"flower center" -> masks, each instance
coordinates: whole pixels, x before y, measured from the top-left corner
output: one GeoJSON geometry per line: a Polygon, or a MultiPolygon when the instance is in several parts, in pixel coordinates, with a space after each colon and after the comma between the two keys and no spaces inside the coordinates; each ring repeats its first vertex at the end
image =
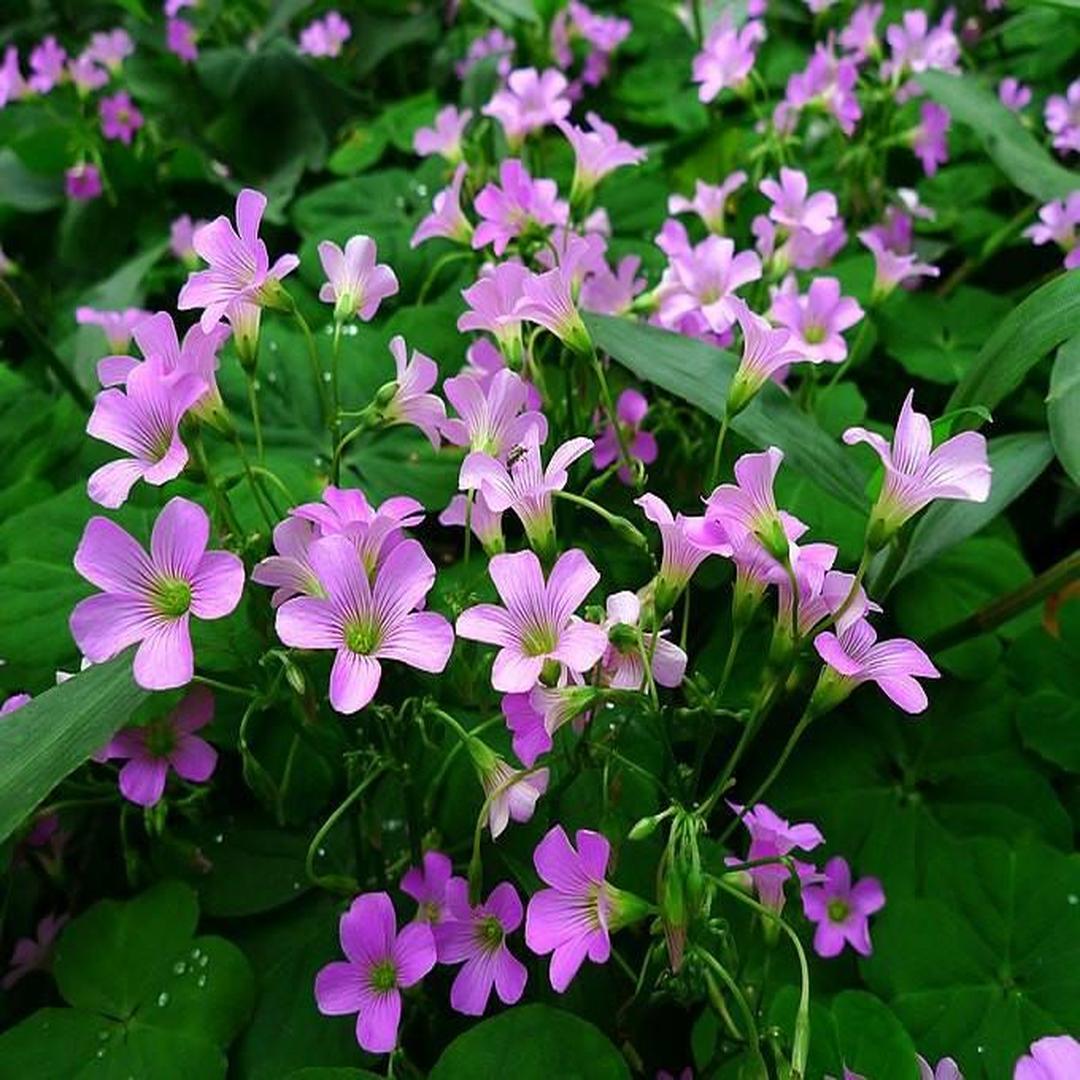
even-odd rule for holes
{"type": "Polygon", "coordinates": [[[155,584],[152,596],[153,606],[157,613],[167,618],[177,619],[187,613],[191,605],[192,597],[191,585],[185,580],[177,578],[161,578],[155,584]]]}
{"type": "Polygon", "coordinates": [[[441,920],[441,906],[435,901],[425,901],[420,906],[419,916],[421,920],[433,925],[438,924],[441,920]]]}
{"type": "Polygon", "coordinates": [[[557,644],[556,634],[554,629],[551,625],[537,624],[528,628],[525,632],[522,639],[522,647],[524,652],[531,657],[545,656],[553,652],[557,644]]]}
{"type": "Polygon", "coordinates": [[[175,733],[171,724],[163,720],[149,723],[144,729],[146,750],[152,758],[166,759],[175,747],[176,742],[175,733]]]}
{"type": "Polygon", "coordinates": [[[481,918],[475,926],[475,935],[478,946],[484,950],[490,952],[494,951],[502,945],[504,936],[503,926],[494,915],[488,915],[481,918]]]}
{"type": "Polygon", "coordinates": [[[344,631],[345,646],[353,653],[364,655],[370,655],[379,645],[381,638],[380,628],[373,620],[356,620],[347,624],[344,631]]]}
{"type": "Polygon", "coordinates": [[[841,923],[846,920],[850,912],[849,906],[844,900],[838,899],[834,899],[829,901],[827,908],[828,917],[832,922],[841,923]]]}
{"type": "Polygon", "coordinates": [[[825,340],[826,334],[824,327],[816,324],[811,324],[806,326],[803,332],[803,336],[806,342],[813,345],[820,344],[825,340]]]}
{"type": "Polygon", "coordinates": [[[397,982],[396,968],[392,960],[387,959],[376,964],[371,968],[370,979],[372,988],[379,992],[387,992],[395,989],[397,982]]]}

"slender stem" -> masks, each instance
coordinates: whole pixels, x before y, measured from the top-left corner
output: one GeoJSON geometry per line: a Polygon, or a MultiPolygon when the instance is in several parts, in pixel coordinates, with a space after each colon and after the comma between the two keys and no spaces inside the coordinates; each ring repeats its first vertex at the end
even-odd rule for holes
{"type": "Polygon", "coordinates": [[[680,647],[684,653],[686,652],[690,617],[690,602],[691,588],[688,583],[684,591],[683,617],[680,632],[680,647]]]}
{"type": "Polygon", "coordinates": [[[707,489],[710,492],[715,488],[719,475],[723,447],[729,426],[730,419],[726,410],[720,425],[714,448],[707,489]]]}
{"type": "Polygon", "coordinates": [[[416,302],[417,306],[424,306],[429,292],[437,279],[439,274],[447,265],[465,258],[471,257],[473,253],[470,249],[462,251],[451,251],[440,257],[434,264],[425,279],[419,291],[416,302]]]}
{"type": "Polygon", "coordinates": [[[386,772],[386,765],[379,765],[363,779],[333,812],[316,833],[308,848],[305,861],[306,872],[309,879],[314,885],[334,891],[352,892],[356,883],[350,879],[325,877],[316,873],[314,866],[314,860],[324,839],[350,807],[359,799],[370,786],[386,772]]]}
{"type": "Polygon", "coordinates": [[[745,630],[745,624],[738,623],[733,625],[732,635],[717,691],[717,696],[722,697],[726,690],[745,630]]]}
{"type": "Polygon", "coordinates": [[[836,366],[830,379],[824,388],[820,396],[819,401],[828,396],[836,385],[858,359],[859,359],[872,324],[869,314],[867,312],[864,316],[855,340],[843,362],[836,366]]]}
{"type": "Polygon", "coordinates": [[[292,307],[292,314],[300,327],[305,338],[310,362],[319,400],[324,423],[329,425],[331,421],[330,404],[318,354],[316,343],[309,325],[298,307],[294,303],[292,307]]]}
{"type": "Polygon", "coordinates": [[[630,452],[626,439],[626,434],[618,420],[616,409],[603,367],[594,348],[590,350],[590,360],[598,382],[601,404],[607,420],[615,433],[619,449],[620,460],[630,472],[635,481],[635,485],[640,487],[640,476],[630,452]]]}
{"type": "MultiPolygon", "coordinates": [[[[646,650],[644,639],[640,626],[635,628],[639,653],[643,667],[645,680],[654,709],[659,710],[659,698],[652,670],[652,653],[646,650]]],[[[652,639],[653,645],[659,635],[653,633],[652,639]]]]}
{"type": "Polygon", "coordinates": [[[605,508],[591,500],[577,494],[563,490],[555,490],[552,495],[581,506],[590,510],[605,521],[622,537],[630,540],[643,550],[648,551],[648,544],[643,534],[630,521],[618,515],[613,514],[605,508]]]}
{"type": "Polygon", "coordinates": [[[466,498],[465,523],[464,552],[464,562],[467,567],[470,561],[471,547],[472,521],[472,516],[475,494],[475,490],[470,488],[467,493],[466,498]]]}
{"type": "Polygon", "coordinates": [[[243,444],[234,429],[233,434],[233,442],[241,461],[244,473],[256,504],[269,532],[272,533],[276,523],[265,502],[261,486],[253,471],[243,444]]]}
{"type": "Polygon", "coordinates": [[[746,1029],[746,1036],[752,1056],[757,1059],[756,1063],[760,1065],[762,1078],[767,1075],[761,1054],[759,1034],[753,1012],[743,993],[727,970],[709,953],[703,949],[699,949],[696,954],[703,959],[711,970],[719,977],[732,995],[743,1018],[746,1029]]]}
{"type": "Polygon", "coordinates": [[[256,455],[260,463],[264,460],[264,447],[256,381],[255,375],[245,370],[250,410],[253,424],[256,447],[256,455]]]}
{"type": "Polygon", "coordinates": [[[193,678],[194,682],[222,692],[234,694],[254,699],[259,698],[261,694],[255,690],[231,684],[206,676],[196,674],[193,678]]]}
{"type": "Polygon", "coordinates": [[[207,457],[200,427],[196,427],[192,445],[196,460],[204,475],[225,526],[238,542],[243,539],[243,531],[236,517],[227,494],[221,487],[213,473],[207,457]]]}
{"type": "MultiPolygon", "coordinates": [[[[342,326],[342,321],[335,319],[332,348],[331,375],[332,422],[331,432],[334,446],[337,447],[340,440],[341,423],[339,387],[339,349],[342,326]]],[[[331,478],[334,485],[338,485],[340,481],[340,457],[335,453],[332,462],[331,478]]]]}
{"type": "Polygon", "coordinates": [[[872,558],[872,554],[868,546],[864,546],[856,572],[848,592],[840,606],[820,623],[814,626],[807,634],[817,634],[829,629],[839,621],[854,602],[869,566],[872,558]]]}

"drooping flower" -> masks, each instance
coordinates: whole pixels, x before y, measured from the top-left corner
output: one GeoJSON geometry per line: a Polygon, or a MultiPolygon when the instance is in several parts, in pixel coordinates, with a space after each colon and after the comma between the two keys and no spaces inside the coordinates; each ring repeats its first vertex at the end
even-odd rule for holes
{"type": "Polygon", "coordinates": [[[452,860],[441,852],[432,850],[424,853],[421,867],[411,866],[400,880],[400,889],[414,899],[418,905],[416,920],[434,926],[440,924],[447,916],[447,888],[453,876],[452,860]]]}
{"type": "Polygon", "coordinates": [[[483,113],[498,120],[502,126],[511,149],[516,149],[529,134],[566,117],[571,110],[571,103],[566,94],[568,83],[564,75],[553,68],[539,72],[533,67],[510,71],[505,84],[482,109],[483,113]]]}
{"type": "Polygon", "coordinates": [[[432,211],[420,221],[410,241],[410,247],[414,248],[431,238],[442,237],[464,245],[472,244],[473,226],[463,212],[460,204],[462,185],[469,168],[463,161],[456,168],[449,186],[435,195],[432,201],[432,211]]]}
{"type": "Polygon", "coordinates": [[[129,146],[136,131],[142,127],[144,122],[142,114],[135,105],[127,91],[120,91],[111,97],[104,97],[100,100],[99,105],[102,133],[106,139],[118,140],[129,146]]]}
{"type": "Polygon", "coordinates": [[[874,548],[883,546],[907,520],[936,498],[985,502],[990,493],[992,473],[987,457],[986,438],[977,432],[962,432],[934,448],[932,428],[928,417],[915,411],[913,405],[914,390],[910,390],[902,407],[891,445],[881,436],[862,427],[851,427],[844,432],[843,439],[849,446],[864,441],[879,455],[885,470],[885,480],[871,513],[867,537],[874,548]]]}
{"type": "MultiPolygon", "coordinates": [[[[629,388],[622,392],[616,402],[615,421],[622,429],[629,458],[644,465],[652,464],[658,456],[658,447],[654,434],[641,429],[649,407],[647,399],[640,391],[629,388]]],[[[614,464],[620,457],[619,436],[614,426],[608,423],[598,434],[593,450],[593,465],[598,470],[603,470],[614,464]]],[[[618,470],[618,475],[624,484],[633,484],[634,476],[628,463],[623,463],[618,470]]]]}
{"type": "Polygon", "coordinates": [[[1023,1055],[1016,1064],[1012,1080],[1070,1080],[1080,1074],[1080,1042],[1068,1035],[1042,1037],[1031,1044],[1028,1054],[1023,1055]]]}
{"type": "Polygon", "coordinates": [[[689,527],[692,521],[681,514],[672,515],[670,508],[658,495],[647,493],[634,500],[646,516],[660,531],[662,543],[662,557],[660,570],[657,576],[654,603],[658,613],[662,615],[670,611],[702,561],[710,554],[710,550],[699,545],[692,539],[689,527]]]}
{"type": "Polygon", "coordinates": [[[1080,153],[1080,78],[1068,85],[1065,95],[1051,95],[1047,100],[1044,111],[1044,116],[1046,127],[1053,137],[1052,144],[1063,155],[1072,152],[1080,153]]]}
{"type": "Polygon", "coordinates": [[[562,726],[573,721],[582,721],[598,698],[597,688],[587,685],[579,685],[567,679],[562,686],[548,687],[538,683],[529,693],[505,694],[502,699],[501,710],[511,733],[514,751],[527,767],[531,768],[542,754],[549,752],[553,745],[553,736],[562,726]]]}
{"type": "Polygon", "coordinates": [[[468,885],[463,879],[454,879],[447,889],[447,919],[435,927],[435,937],[439,963],[462,965],[451,988],[450,1004],[455,1010],[465,1015],[483,1016],[493,988],[504,1005],[514,1005],[521,997],[527,981],[527,969],[510,951],[506,943],[507,936],[517,930],[523,919],[523,908],[517,892],[509,882],[499,883],[491,892],[487,900],[474,906],[469,904],[468,885]]]}
{"type": "Polygon", "coordinates": [[[273,532],[273,542],[275,553],[262,559],[252,570],[251,581],[275,588],[270,604],[275,609],[296,595],[317,596],[322,595],[322,587],[307,557],[311,545],[319,535],[314,525],[301,517],[291,516],[277,524],[273,532]]]}
{"type": "Polygon", "coordinates": [[[908,714],[918,714],[928,707],[927,694],[915,677],[938,678],[940,673],[923,650],[911,640],[899,638],[878,642],[875,629],[864,619],[857,619],[842,627],[820,633],[814,639],[814,647],[826,665],[822,670],[809,707],[814,711],[826,711],[841,702],[862,682],[875,682],[885,695],[908,714]]]}
{"type": "Polygon", "coordinates": [[[679,686],[685,673],[687,657],[682,649],[667,639],[667,631],[640,633],[641,601],[634,592],[622,591],[608,597],[606,603],[606,617],[600,628],[608,635],[608,644],[601,661],[600,680],[602,685],[620,689],[641,690],[645,683],[645,671],[641,645],[650,661],[651,674],[657,685],[671,688],[679,686]]]}
{"type": "Polygon", "coordinates": [[[912,147],[916,155],[920,160],[927,176],[935,175],[939,165],[948,161],[948,145],[947,134],[951,124],[951,113],[947,108],[931,101],[921,103],[920,110],[920,122],[912,135],[912,147]]]}
{"type": "Polygon", "coordinates": [[[496,513],[489,508],[482,491],[478,490],[473,493],[471,509],[467,496],[459,493],[454,495],[448,505],[439,515],[438,520],[440,524],[449,527],[457,526],[470,528],[489,556],[501,553],[505,550],[505,542],[502,530],[502,513],[496,513]]]}
{"type": "Polygon", "coordinates": [[[321,19],[316,19],[300,32],[298,52],[317,58],[338,56],[344,44],[351,36],[351,26],[337,11],[330,11],[321,19]]]}
{"type": "Polygon", "coordinates": [[[858,238],[873,255],[875,262],[875,276],[872,293],[877,300],[886,297],[898,286],[908,284],[918,277],[939,277],[940,271],[937,267],[919,261],[917,255],[910,253],[898,253],[886,247],[879,233],[871,230],[864,230],[858,234],[858,238]]]}
{"type": "Polygon", "coordinates": [[[547,435],[547,421],[542,413],[526,409],[528,391],[523,379],[505,367],[495,374],[486,387],[472,375],[464,374],[445,380],[443,388],[446,397],[458,413],[458,417],[444,420],[441,425],[442,434],[450,443],[484,453],[503,461],[513,448],[526,442],[533,431],[538,442],[545,442],[547,435]]]}
{"type": "Polygon", "coordinates": [[[756,49],[766,38],[764,22],[752,19],[739,28],[734,27],[726,12],[711,28],[703,44],[701,52],[694,57],[692,69],[693,82],[699,83],[699,100],[704,103],[712,102],[723,89],[741,90],[747,80],[756,60],[756,49]]]}
{"type": "MultiPolygon", "coordinates": [[[[725,859],[728,865],[785,857],[795,850],[809,852],[824,842],[824,837],[816,826],[808,822],[791,824],[762,802],[744,813],[742,806],[730,803],[732,811],[741,818],[750,835],[750,844],[745,860],[732,856],[725,859]]],[[[788,866],[778,862],[749,868],[747,872],[761,903],[777,913],[782,911],[785,901],[784,888],[791,876],[788,866]]],[[[791,859],[796,874],[804,886],[822,880],[814,866],[798,859],[791,859]]]]}
{"type": "Polygon", "coordinates": [[[1001,103],[1007,108],[1014,112],[1020,112],[1030,104],[1032,97],[1031,88],[1021,83],[1015,77],[1009,76],[1000,81],[998,88],[998,96],[1001,103]]]}
{"type": "Polygon", "coordinates": [[[699,179],[695,181],[695,189],[693,198],[689,199],[681,195],[670,195],[668,201],[668,213],[677,214],[692,212],[697,214],[710,232],[723,235],[725,231],[725,217],[732,197],[746,182],[748,178],[746,171],[739,170],[730,174],[718,185],[711,185],[699,179]]]}
{"type": "Polygon", "coordinates": [[[848,943],[859,955],[868,956],[872,951],[869,930],[869,916],[882,908],[885,903],[885,895],[878,878],[866,877],[852,884],[849,866],[844,857],[836,856],[825,863],[823,883],[807,885],[802,892],[804,912],[808,919],[817,924],[813,942],[815,953],[824,958],[836,957],[848,943]]]}
{"type": "Polygon", "coordinates": [[[487,822],[493,839],[497,839],[505,830],[511,820],[521,823],[531,820],[537,802],[547,789],[550,771],[546,768],[519,770],[479,739],[472,736],[468,743],[468,749],[482,787],[487,805],[487,822]]]}
{"type": "Polygon", "coordinates": [[[563,444],[554,451],[545,470],[542,462],[539,444],[534,437],[527,439],[524,449],[504,463],[486,454],[474,452],[465,457],[459,475],[459,485],[465,490],[480,489],[488,506],[495,514],[511,510],[521,521],[531,545],[543,554],[554,551],[554,526],[552,493],[563,489],[568,481],[568,467],[593,448],[593,441],[579,436],[563,444]]]}
{"type": "Polygon", "coordinates": [[[864,318],[864,311],[855,299],[841,295],[840,281],[833,277],[818,277],[812,280],[806,294],[799,294],[793,277],[774,295],[770,315],[774,322],[792,332],[790,344],[800,351],[803,359],[811,363],[840,363],[847,357],[847,346],[842,333],[864,318]]]}
{"type": "Polygon", "coordinates": [[[578,673],[588,671],[604,654],[608,639],[602,628],[583,620],[574,614],[601,577],[582,551],[573,548],[559,557],[546,582],[538,557],[531,551],[493,556],[488,571],[504,606],[483,603],[469,608],[458,617],[456,629],[460,637],[500,646],[492,670],[492,686],[503,693],[526,692],[539,682],[547,667],[554,665],[557,673],[546,680],[553,683],[562,667],[578,673]]]}
{"type": "Polygon", "coordinates": [[[336,650],[330,678],[330,703],[335,710],[346,715],[358,712],[374,698],[381,678],[381,660],[394,660],[436,675],[445,668],[453,646],[453,630],[445,618],[435,613],[414,610],[434,585],[435,568],[419,543],[411,538],[395,546],[377,572],[372,586],[355,545],[345,536],[326,536],[310,544],[306,556],[322,587],[325,596],[295,596],[277,608],[276,627],[279,638],[289,647],[336,650]]]}
{"type": "Polygon", "coordinates": [[[127,350],[135,327],[150,316],[150,312],[137,308],[131,307],[119,310],[101,310],[86,306],[79,306],[75,312],[76,322],[80,325],[95,325],[100,327],[105,336],[108,347],[115,353],[122,353],[127,350]]]}
{"type": "Polygon", "coordinates": [[[191,617],[210,620],[229,615],[239,602],[245,580],[241,559],[227,551],[207,551],[211,521],[201,506],[177,496],[164,507],[153,526],[149,555],[123,528],[100,516],[89,519],[73,561],[78,573],[103,591],[79,602],[70,616],[70,628],[80,650],[93,664],[109,660],[133,644],[139,644],[134,661],[134,680],[145,689],[164,690],[190,683],[195,669],[189,624],[191,617]]]}
{"type": "Polygon", "coordinates": [[[48,913],[37,924],[35,937],[24,937],[16,940],[7,972],[0,981],[0,988],[9,991],[20,981],[32,972],[48,970],[51,964],[56,939],[71,917],[66,913],[57,914],[48,913]]]}
{"type": "Polygon", "coordinates": [[[735,316],[742,333],[742,350],[740,362],[728,391],[726,410],[729,416],[734,416],[745,408],[767,381],[775,377],[787,367],[804,359],[802,352],[793,346],[790,330],[773,328],[769,322],[752,312],[746,303],[739,298],[733,298],[732,303],[735,316]]]}
{"type": "Polygon", "coordinates": [[[127,728],[116,734],[95,759],[101,761],[120,759],[126,762],[120,771],[119,785],[122,795],[131,802],[144,807],[156,805],[163,796],[169,770],[192,783],[204,783],[215,771],[218,751],[195,733],[211,722],[214,711],[214,697],[206,687],[197,686],[188,693],[172,713],[142,726],[127,728]]]}
{"type": "Polygon", "coordinates": [[[199,320],[204,332],[208,332],[224,317],[233,318],[245,313],[243,309],[277,301],[281,280],[300,264],[296,254],[283,254],[271,266],[265,242],[258,235],[260,223],[267,204],[266,196],[256,190],[244,188],[236,199],[236,227],[222,214],[196,232],[193,241],[195,249],[210,268],[191,273],[178,295],[179,310],[203,309],[199,320]]]}
{"type": "Polygon", "coordinates": [[[67,53],[58,43],[54,35],[49,35],[38,44],[30,53],[29,62],[31,73],[28,84],[31,89],[40,94],[48,94],[63,78],[67,53]]]}
{"type": "Polygon", "coordinates": [[[166,48],[185,63],[194,63],[198,58],[197,35],[194,27],[186,20],[178,18],[168,18],[166,22],[166,48]]]}
{"type": "Polygon", "coordinates": [[[930,1065],[928,1061],[918,1054],[916,1058],[920,1073],[920,1080],[965,1080],[956,1062],[950,1057],[945,1057],[940,1060],[935,1067],[930,1065]]]}
{"type": "Polygon", "coordinates": [[[473,111],[469,109],[459,110],[453,105],[448,105],[437,113],[432,127],[420,127],[414,134],[413,147],[417,155],[424,157],[438,154],[452,164],[456,164],[462,160],[462,136],[473,115],[473,111]]]}
{"type": "Polygon", "coordinates": [[[559,263],[555,268],[539,274],[528,273],[521,283],[522,294],[514,311],[523,321],[532,322],[543,327],[560,339],[565,345],[579,355],[589,356],[593,348],[590,337],[574,298],[574,278],[579,271],[581,258],[586,253],[587,241],[569,244],[561,254],[559,263]]]}
{"type": "Polygon", "coordinates": [[[392,901],[385,891],[358,895],[340,921],[340,943],[347,960],[331,962],[317,973],[314,990],[318,1010],[326,1016],[357,1014],[356,1037],[360,1046],[370,1053],[388,1053],[395,1049],[401,1014],[401,989],[415,985],[434,967],[437,957],[435,941],[431,927],[423,922],[411,922],[398,932],[392,901]]]}
{"type": "Polygon", "coordinates": [[[345,321],[356,315],[365,323],[373,318],[384,299],[397,293],[399,286],[396,276],[388,264],[376,264],[377,250],[374,239],[363,235],[354,235],[346,243],[344,251],[334,242],[325,240],[318,244],[319,258],[328,279],[320,288],[319,300],[334,304],[334,316],[337,321],[345,321]]]}
{"type": "Polygon", "coordinates": [[[838,207],[835,195],[828,191],[819,191],[809,195],[809,182],[804,172],[784,167],[780,171],[779,183],[770,177],[760,181],[759,190],[772,202],[768,216],[775,222],[790,229],[803,228],[816,235],[823,235],[831,230],[838,213],[838,207]]]}
{"type": "Polygon", "coordinates": [[[1080,189],[1073,192],[1063,200],[1056,200],[1045,204],[1039,208],[1039,222],[1024,230],[1024,235],[1029,237],[1036,246],[1055,242],[1066,254],[1064,265],[1066,269],[1074,269],[1080,266],[1080,247],[1077,242],[1077,230],[1080,225],[1080,189]]]}
{"type": "Polygon", "coordinates": [[[515,157],[501,162],[498,184],[490,182],[478,193],[474,201],[474,208],[482,220],[475,229],[472,240],[473,247],[479,249],[491,244],[496,255],[501,257],[512,239],[530,232],[539,232],[566,221],[567,213],[566,205],[558,200],[558,189],[555,181],[544,178],[533,180],[521,161],[515,157]]]}
{"type": "Polygon", "coordinates": [[[505,360],[512,367],[520,366],[522,354],[521,317],[517,310],[524,282],[530,273],[526,267],[517,262],[504,262],[498,264],[491,270],[482,274],[475,284],[461,292],[469,307],[458,319],[457,328],[462,331],[488,331],[494,335],[505,360]]]}
{"type": "Polygon", "coordinates": [[[619,139],[617,131],[614,126],[607,123],[595,112],[590,111],[586,115],[589,131],[560,119],[558,126],[573,148],[575,155],[575,169],[571,191],[571,200],[585,198],[606,175],[620,167],[638,164],[647,158],[645,151],[619,139]]]}
{"type": "Polygon", "coordinates": [[[555,825],[538,844],[533,857],[536,872],[548,887],[537,891],[529,901],[526,916],[525,938],[528,948],[538,955],[552,954],[549,976],[553,989],[560,993],[565,991],[587,956],[594,963],[605,963],[610,955],[610,933],[642,917],[646,909],[644,902],[632,895],[616,888],[605,880],[610,854],[610,844],[602,834],[588,830],[578,830],[575,837],[576,847],[572,846],[561,825],[555,825]]]}
{"type": "Polygon", "coordinates": [[[438,368],[434,360],[414,348],[410,357],[404,336],[396,335],[388,345],[395,361],[396,377],[396,389],[391,399],[383,408],[383,417],[392,424],[410,424],[421,430],[436,450],[440,444],[439,429],[445,421],[445,406],[441,398],[428,392],[437,382],[438,368]]]}
{"type": "Polygon", "coordinates": [[[730,301],[737,289],[760,278],[762,273],[761,260],[754,251],[735,252],[735,244],[730,238],[711,235],[690,250],[671,256],[657,291],[659,302],[658,314],[661,324],[676,329],[681,318],[692,313],[699,313],[712,333],[721,334],[728,330],[735,320],[735,310],[730,301]]]}
{"type": "Polygon", "coordinates": [[[126,451],[132,455],[100,466],[89,478],[87,491],[93,501],[112,510],[123,505],[136,481],[140,479],[154,486],[160,486],[180,475],[188,461],[188,451],[179,433],[179,425],[184,416],[206,391],[206,384],[198,375],[179,372],[168,374],[155,362],[143,362],[128,375],[124,391],[117,388],[106,389],[98,395],[86,428],[88,435],[126,451]]]}

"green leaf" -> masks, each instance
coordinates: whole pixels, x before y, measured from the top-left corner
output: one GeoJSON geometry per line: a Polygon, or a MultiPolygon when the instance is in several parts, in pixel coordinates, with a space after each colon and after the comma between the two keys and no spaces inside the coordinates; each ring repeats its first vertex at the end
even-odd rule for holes
{"type": "Polygon", "coordinates": [[[10,147],[0,148],[0,208],[8,208],[23,213],[34,213],[50,209],[60,203],[63,197],[62,183],[58,177],[46,175],[30,171],[10,147]]]}
{"type": "Polygon", "coordinates": [[[96,665],[39,696],[6,718],[0,729],[0,839],[5,839],[58,783],[103,746],[147,695],[132,679],[130,656],[124,655],[104,664],[96,665]]]}
{"type": "Polygon", "coordinates": [[[879,999],[868,993],[853,990],[840,993],[832,1002],[832,1013],[836,1024],[838,1044],[842,1062],[853,1071],[876,1080],[916,1080],[919,1074],[915,1056],[915,1046],[897,1017],[879,999]]]}
{"type": "Polygon", "coordinates": [[[455,1039],[443,1053],[429,1074],[429,1080],[475,1080],[479,1077],[513,1075],[516,1080],[605,1080],[628,1080],[630,1073],[626,1063],[617,1050],[598,1029],[569,1013],[544,1005],[530,1005],[515,1008],[476,1025],[455,1039]]]}
{"type": "Polygon", "coordinates": [[[1080,334],[1073,337],[1059,348],[1051,371],[1050,390],[1047,400],[1047,413],[1051,440],[1058,458],[1074,483],[1080,485],[1080,334]]]}
{"type": "Polygon", "coordinates": [[[1011,310],[985,342],[974,364],[970,367],[949,399],[948,408],[981,405],[992,410],[1018,386],[1030,370],[1049,352],[1073,335],[1080,320],[1080,271],[1069,271],[1037,289],[1011,310]]]}
{"type": "Polygon", "coordinates": [[[316,1067],[304,1067],[286,1075],[285,1080],[384,1080],[381,1075],[365,1070],[346,1067],[316,1067]]]}
{"type": "MultiPolygon", "coordinates": [[[[728,386],[738,363],[730,353],[671,332],[616,317],[588,315],[584,318],[596,345],[641,378],[647,380],[697,407],[718,420],[723,416],[728,386]]],[[[732,429],[759,447],[778,446],[785,452],[785,463],[813,479],[825,491],[855,509],[865,509],[864,481],[853,460],[808,416],[800,411],[781,389],[768,382],[749,406],[732,421],[732,429]]]]}
{"type": "Polygon", "coordinates": [[[897,583],[954,545],[978,532],[992,521],[1030,486],[1051,462],[1054,453],[1047,437],[1044,433],[1022,433],[1003,436],[988,442],[988,456],[993,472],[991,491],[986,502],[942,501],[929,507],[915,525],[905,559],[895,579],[897,583]]]}
{"type": "Polygon", "coordinates": [[[916,80],[937,101],[948,108],[953,118],[971,127],[980,137],[990,157],[1020,190],[1044,202],[1067,197],[1077,187],[1075,174],[1056,163],[1014,113],[1003,105],[996,94],[985,88],[970,76],[955,75],[940,71],[928,71],[916,76],[916,80]]]}

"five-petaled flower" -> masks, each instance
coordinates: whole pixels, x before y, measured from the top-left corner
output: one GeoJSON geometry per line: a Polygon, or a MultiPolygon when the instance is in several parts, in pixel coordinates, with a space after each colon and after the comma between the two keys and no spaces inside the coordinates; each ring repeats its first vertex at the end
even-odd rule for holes
{"type": "Polygon", "coordinates": [[[880,910],[885,904],[885,894],[878,879],[871,877],[862,878],[853,884],[848,864],[843,857],[837,856],[825,863],[823,883],[805,885],[802,893],[804,913],[809,920],[817,924],[813,941],[814,950],[823,958],[836,957],[848,943],[859,955],[868,956],[872,950],[869,932],[869,916],[880,910]]]}

